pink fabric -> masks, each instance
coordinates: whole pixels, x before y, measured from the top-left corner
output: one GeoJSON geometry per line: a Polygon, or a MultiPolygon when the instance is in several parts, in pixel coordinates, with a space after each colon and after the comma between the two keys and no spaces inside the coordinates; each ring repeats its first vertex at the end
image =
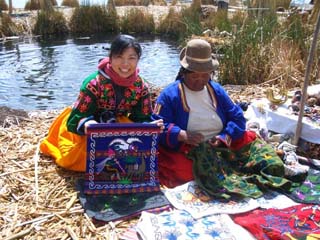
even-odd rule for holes
{"type": "Polygon", "coordinates": [[[131,75],[131,76],[127,78],[123,78],[120,76],[113,70],[112,65],[110,62],[109,56],[100,61],[99,65],[98,63],[98,68],[99,70],[103,70],[111,79],[112,81],[118,85],[125,87],[128,87],[132,85],[136,81],[138,77],[139,70],[137,67],[135,73],[131,75]]]}

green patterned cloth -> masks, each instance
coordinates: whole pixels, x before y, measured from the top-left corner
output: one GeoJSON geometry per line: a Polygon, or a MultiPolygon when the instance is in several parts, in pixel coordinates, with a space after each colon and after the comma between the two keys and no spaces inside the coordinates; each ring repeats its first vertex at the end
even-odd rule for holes
{"type": "Polygon", "coordinates": [[[207,143],[204,143],[193,149],[188,154],[188,158],[193,159],[193,173],[197,184],[211,196],[222,198],[228,198],[234,196],[257,198],[263,196],[263,191],[268,188],[279,189],[283,191],[290,192],[294,186],[298,184],[292,182],[284,177],[284,169],[283,162],[278,156],[272,146],[258,138],[250,144],[244,146],[240,151],[233,151],[223,148],[214,148],[207,143]]]}

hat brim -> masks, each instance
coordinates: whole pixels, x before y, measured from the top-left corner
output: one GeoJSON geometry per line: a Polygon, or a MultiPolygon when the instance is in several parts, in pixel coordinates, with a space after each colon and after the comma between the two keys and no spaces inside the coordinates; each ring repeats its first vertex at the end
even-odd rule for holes
{"type": "Polygon", "coordinates": [[[212,59],[211,61],[198,63],[187,59],[186,56],[186,47],[185,47],[181,50],[180,55],[180,62],[181,66],[190,71],[197,72],[212,72],[218,69],[219,63],[216,59],[212,59]]]}

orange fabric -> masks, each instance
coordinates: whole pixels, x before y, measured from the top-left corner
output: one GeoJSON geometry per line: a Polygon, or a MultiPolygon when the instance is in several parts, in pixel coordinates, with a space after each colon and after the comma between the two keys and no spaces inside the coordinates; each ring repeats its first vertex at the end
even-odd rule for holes
{"type": "Polygon", "coordinates": [[[48,155],[53,157],[57,165],[58,165],[66,169],[83,172],[86,170],[86,137],[69,132],[66,124],[71,111],[71,107],[68,107],[57,117],[51,126],[48,133],[47,137],[42,141],[40,146],[40,150],[43,154],[48,155]]]}
{"type": "Polygon", "coordinates": [[[119,116],[121,117],[117,117],[117,122],[122,123],[132,123],[132,122],[129,118],[124,116],[119,116]]]}
{"type": "Polygon", "coordinates": [[[158,164],[159,170],[159,179],[161,184],[166,186],[172,188],[185,183],[194,179],[192,169],[193,161],[187,158],[186,157],[185,153],[181,152],[177,152],[165,150],[163,147],[159,146],[158,164]]]}

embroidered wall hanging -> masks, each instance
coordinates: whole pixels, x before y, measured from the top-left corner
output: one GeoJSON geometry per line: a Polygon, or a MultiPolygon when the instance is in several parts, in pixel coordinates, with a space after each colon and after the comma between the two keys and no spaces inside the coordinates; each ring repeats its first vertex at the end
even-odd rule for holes
{"type": "Polygon", "coordinates": [[[85,178],[85,193],[90,194],[120,194],[142,192],[151,192],[160,190],[158,175],[158,164],[157,160],[158,140],[158,136],[160,132],[160,128],[155,124],[145,123],[102,123],[90,125],[87,130],[87,162],[85,178]]]}

